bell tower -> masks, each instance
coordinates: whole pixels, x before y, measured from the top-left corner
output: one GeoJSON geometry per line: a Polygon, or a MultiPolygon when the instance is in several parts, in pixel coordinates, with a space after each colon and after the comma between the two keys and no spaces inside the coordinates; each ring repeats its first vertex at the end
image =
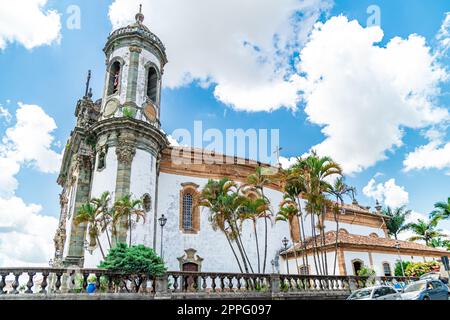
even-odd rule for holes
{"type": "Polygon", "coordinates": [[[104,49],[106,56],[106,73],[102,104],[102,119],[108,119],[112,117],[120,117],[124,116],[148,122],[159,126],[161,86],[163,70],[167,60],[164,46],[160,39],[143,24],[145,18],[142,14],[142,4],[139,11],[136,15],[134,23],[114,31],[109,37],[104,49]]]}
{"type": "Polygon", "coordinates": [[[104,50],[106,57],[106,69],[102,98],[93,104],[91,99],[92,93],[87,91],[86,96],[78,104],[76,113],[78,120],[64,156],[59,182],[63,189],[61,197],[64,201],[64,211],[69,213],[61,216],[61,233],[65,233],[64,242],[59,240],[57,250],[62,253],[64,265],[76,265],[95,268],[102,259],[103,251],[107,251],[110,243],[127,242],[132,233],[132,244],[143,244],[150,247],[154,245],[153,241],[157,216],[157,195],[160,159],[162,150],[168,146],[168,140],[160,128],[161,87],[163,70],[167,62],[165,48],[160,39],[145,26],[141,7],[132,24],[115,30],[109,35],[104,50]],[[116,230],[114,238],[109,239],[104,234],[100,236],[99,242],[104,250],[99,250],[99,246],[93,246],[87,241],[89,236],[86,224],[74,222],[81,206],[93,198],[99,198],[106,190],[111,196],[111,204],[127,195],[143,200],[146,214],[145,224],[139,224],[131,233],[126,223],[120,223],[116,230]]]}

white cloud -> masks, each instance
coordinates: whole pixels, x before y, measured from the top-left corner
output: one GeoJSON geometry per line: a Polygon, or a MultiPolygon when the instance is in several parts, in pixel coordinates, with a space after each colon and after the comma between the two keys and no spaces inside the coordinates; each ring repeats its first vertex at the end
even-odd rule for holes
{"type": "Polygon", "coordinates": [[[17,122],[15,126],[7,129],[5,136],[2,141],[5,146],[7,146],[6,156],[20,163],[32,163],[40,171],[46,173],[54,173],[58,172],[61,159],[61,155],[52,150],[51,147],[54,137],[50,134],[57,128],[55,121],[45,113],[43,109],[36,105],[28,105],[19,103],[19,108],[16,113],[17,122]]]}
{"type": "Polygon", "coordinates": [[[273,110],[283,106],[295,110],[298,100],[298,76],[291,76],[289,60],[293,53],[306,38],[312,27],[322,12],[330,7],[330,1],[316,0],[267,0],[262,3],[258,0],[232,0],[212,2],[208,0],[187,1],[169,0],[115,0],[110,7],[109,16],[114,28],[125,25],[133,20],[139,4],[143,2],[143,12],[146,17],[145,22],[155,34],[159,36],[166,46],[169,60],[164,77],[164,84],[172,88],[182,86],[197,80],[202,86],[215,86],[214,93],[217,99],[240,110],[251,111],[264,111],[273,110]]]}
{"type": "Polygon", "coordinates": [[[4,0],[0,2],[0,49],[5,49],[8,43],[18,42],[28,49],[44,45],[49,45],[60,40],[60,32],[61,28],[60,15],[54,10],[49,10],[45,8],[47,4],[48,0],[22,0],[6,1],[4,0]]]}
{"type": "Polygon", "coordinates": [[[417,148],[415,150],[407,155],[403,163],[404,165],[404,170],[407,172],[412,170],[431,169],[450,169],[450,143],[443,144],[438,141],[432,141],[428,144],[417,148]]]}
{"type": "Polygon", "coordinates": [[[287,169],[289,168],[297,162],[297,157],[292,157],[288,158],[280,156],[279,161],[281,164],[283,169],[287,169]]]}
{"type": "Polygon", "coordinates": [[[438,54],[442,56],[446,54],[446,53],[450,47],[450,12],[447,12],[444,19],[440,29],[436,37],[436,38],[439,42],[438,54]]]}
{"type": "Polygon", "coordinates": [[[4,108],[0,105],[0,119],[4,119],[7,124],[11,119],[11,115],[8,110],[4,108]]]}
{"type": "Polygon", "coordinates": [[[15,196],[8,199],[0,199],[0,264],[2,267],[11,266],[26,266],[38,263],[44,264],[51,257],[53,248],[51,244],[53,236],[58,224],[58,220],[52,217],[40,215],[41,206],[33,204],[26,205],[23,200],[15,196]]]}
{"type": "Polygon", "coordinates": [[[18,187],[16,176],[19,172],[22,165],[31,163],[38,171],[46,173],[55,173],[59,168],[61,156],[50,148],[54,139],[51,133],[57,128],[54,120],[50,117],[38,106],[19,103],[19,107],[16,112],[16,121],[15,125],[7,129],[0,145],[0,266],[29,266],[46,263],[53,249],[52,239],[58,223],[58,219],[40,214],[42,210],[41,206],[34,204],[26,204],[23,199],[16,196],[15,192],[18,187]]]}
{"type": "Polygon", "coordinates": [[[306,104],[305,111],[310,122],[323,126],[322,132],[326,137],[324,141],[313,147],[319,154],[331,156],[342,165],[346,173],[359,172],[387,158],[386,152],[402,146],[403,127],[417,129],[439,123],[449,117],[446,109],[435,106],[434,99],[439,92],[439,85],[446,76],[444,69],[440,67],[434,59],[422,36],[410,35],[407,39],[393,38],[384,46],[377,45],[383,38],[383,31],[378,27],[363,28],[357,21],[350,21],[344,16],[330,18],[325,24],[317,24],[301,54],[300,71],[307,75],[302,86],[305,92],[304,97],[306,104]]]}
{"type": "Polygon", "coordinates": [[[363,194],[368,197],[377,200],[382,201],[385,205],[390,207],[395,208],[408,204],[409,200],[409,195],[405,188],[397,185],[395,179],[391,179],[383,183],[379,183],[377,184],[375,179],[371,179],[368,183],[363,189],[363,194]]]}

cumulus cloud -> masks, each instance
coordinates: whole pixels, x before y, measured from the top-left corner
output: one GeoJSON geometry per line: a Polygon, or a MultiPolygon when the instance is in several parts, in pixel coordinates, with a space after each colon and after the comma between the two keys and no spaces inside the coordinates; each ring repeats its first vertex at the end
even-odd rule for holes
{"type": "Polygon", "coordinates": [[[432,141],[428,144],[423,146],[418,147],[412,152],[407,155],[403,163],[404,165],[404,170],[407,172],[412,170],[431,169],[450,169],[450,142],[445,144],[439,141],[432,141]]]}
{"type": "Polygon", "coordinates": [[[40,214],[42,207],[34,204],[27,204],[20,198],[13,196],[12,198],[6,199],[0,198],[0,263],[3,267],[10,266],[27,266],[31,264],[41,263],[45,263],[52,253],[53,248],[51,241],[58,224],[58,220],[52,217],[46,216],[40,214]]]}
{"type": "Polygon", "coordinates": [[[196,82],[203,86],[213,86],[215,98],[239,110],[252,111],[270,111],[283,106],[295,110],[298,100],[298,76],[292,73],[289,62],[293,54],[306,39],[308,34],[322,12],[330,8],[330,1],[316,0],[267,0],[263,2],[256,0],[248,0],[244,2],[239,0],[217,1],[213,3],[208,0],[187,1],[169,0],[115,0],[110,7],[109,16],[114,28],[126,25],[134,19],[139,3],[143,3],[143,12],[146,17],[145,23],[162,39],[166,46],[170,63],[165,68],[164,83],[167,87],[174,88],[196,82]]]}
{"type": "Polygon", "coordinates": [[[306,75],[302,84],[306,104],[305,111],[310,122],[322,126],[322,131],[326,138],[323,142],[313,147],[320,154],[332,156],[337,162],[341,163],[346,173],[359,172],[386,158],[386,153],[402,146],[403,128],[422,128],[439,123],[448,117],[448,111],[435,105],[435,98],[439,93],[439,86],[446,76],[445,71],[435,60],[423,37],[416,35],[411,35],[406,39],[395,37],[384,46],[378,45],[385,35],[379,26],[364,28],[356,21],[350,21],[344,16],[330,18],[327,22],[316,24],[309,41],[301,53],[301,60],[298,67],[300,71],[306,75]]]}
{"type": "Polygon", "coordinates": [[[0,119],[2,119],[6,122],[8,123],[11,119],[11,115],[8,110],[0,105],[0,119]]]}
{"type": "Polygon", "coordinates": [[[363,194],[368,197],[377,200],[382,201],[385,205],[390,207],[395,208],[405,205],[409,203],[409,194],[404,187],[397,185],[395,179],[391,179],[383,183],[377,183],[373,177],[363,189],[363,194]]]}
{"type": "Polygon", "coordinates": [[[60,36],[61,27],[60,16],[56,10],[46,10],[47,0],[16,0],[14,1],[0,1],[0,49],[5,49],[8,43],[18,42],[26,48],[29,49],[43,45],[49,45],[60,40],[60,36]]]}
{"type": "Polygon", "coordinates": [[[34,204],[28,204],[22,199],[16,196],[15,192],[19,185],[16,176],[20,171],[22,165],[31,164],[36,170],[46,173],[55,173],[59,168],[61,156],[50,148],[54,139],[51,133],[57,128],[54,120],[44,112],[42,108],[38,106],[19,103],[19,107],[16,112],[16,121],[15,125],[7,129],[0,144],[0,266],[29,266],[45,263],[51,255],[52,247],[52,239],[58,223],[57,219],[41,214],[42,206],[34,204]]]}
{"type": "Polygon", "coordinates": [[[288,158],[280,156],[279,161],[280,162],[283,169],[287,169],[289,168],[297,162],[298,158],[296,157],[292,157],[288,158]]]}

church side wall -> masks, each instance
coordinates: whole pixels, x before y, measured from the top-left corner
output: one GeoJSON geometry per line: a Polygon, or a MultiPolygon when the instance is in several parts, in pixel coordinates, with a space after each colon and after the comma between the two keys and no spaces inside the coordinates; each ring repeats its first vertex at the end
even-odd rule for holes
{"type": "MultiPolygon", "coordinates": [[[[214,231],[208,220],[209,210],[205,208],[200,208],[200,230],[198,234],[185,234],[180,229],[180,192],[182,183],[192,182],[199,185],[199,191],[207,183],[207,179],[161,173],[159,184],[159,197],[158,212],[165,214],[168,220],[164,230],[163,250],[165,260],[170,270],[180,270],[180,265],[177,258],[183,256],[186,249],[197,249],[197,255],[204,259],[200,271],[209,272],[239,272],[237,264],[225,236],[219,231],[214,231]]],[[[277,223],[272,225],[269,223],[268,253],[267,257],[266,272],[272,272],[271,260],[277,260],[277,253],[281,246],[281,239],[289,234],[287,223],[277,223]]],[[[243,228],[242,239],[255,272],[257,271],[257,259],[252,222],[245,222],[243,228]]],[[[261,261],[264,253],[264,221],[260,220],[257,227],[258,232],[261,261]]],[[[266,194],[273,203],[279,203],[282,199],[282,193],[268,189],[266,194]]],[[[160,227],[157,229],[157,252],[160,253],[160,227]]]]}
{"type": "Polygon", "coordinates": [[[155,209],[155,198],[156,176],[156,159],[148,152],[137,148],[135,158],[134,156],[131,172],[131,177],[130,192],[135,199],[142,199],[145,194],[149,195],[151,199],[151,208],[149,212],[146,212],[145,224],[141,220],[132,231],[132,243],[137,244],[143,244],[148,247],[152,247],[153,229],[153,220],[155,209]]]}

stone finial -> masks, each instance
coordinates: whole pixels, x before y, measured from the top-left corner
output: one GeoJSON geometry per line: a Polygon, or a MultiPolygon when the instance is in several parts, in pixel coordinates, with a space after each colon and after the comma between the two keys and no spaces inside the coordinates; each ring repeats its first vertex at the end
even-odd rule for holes
{"type": "Polygon", "coordinates": [[[382,207],[379,201],[377,200],[376,199],[376,204],[375,208],[378,214],[380,211],[381,213],[382,207]]]}
{"type": "Polygon", "coordinates": [[[139,13],[136,14],[135,19],[136,17],[136,22],[142,24],[144,20],[145,16],[142,13],[142,4],[140,4],[139,13]]]}

